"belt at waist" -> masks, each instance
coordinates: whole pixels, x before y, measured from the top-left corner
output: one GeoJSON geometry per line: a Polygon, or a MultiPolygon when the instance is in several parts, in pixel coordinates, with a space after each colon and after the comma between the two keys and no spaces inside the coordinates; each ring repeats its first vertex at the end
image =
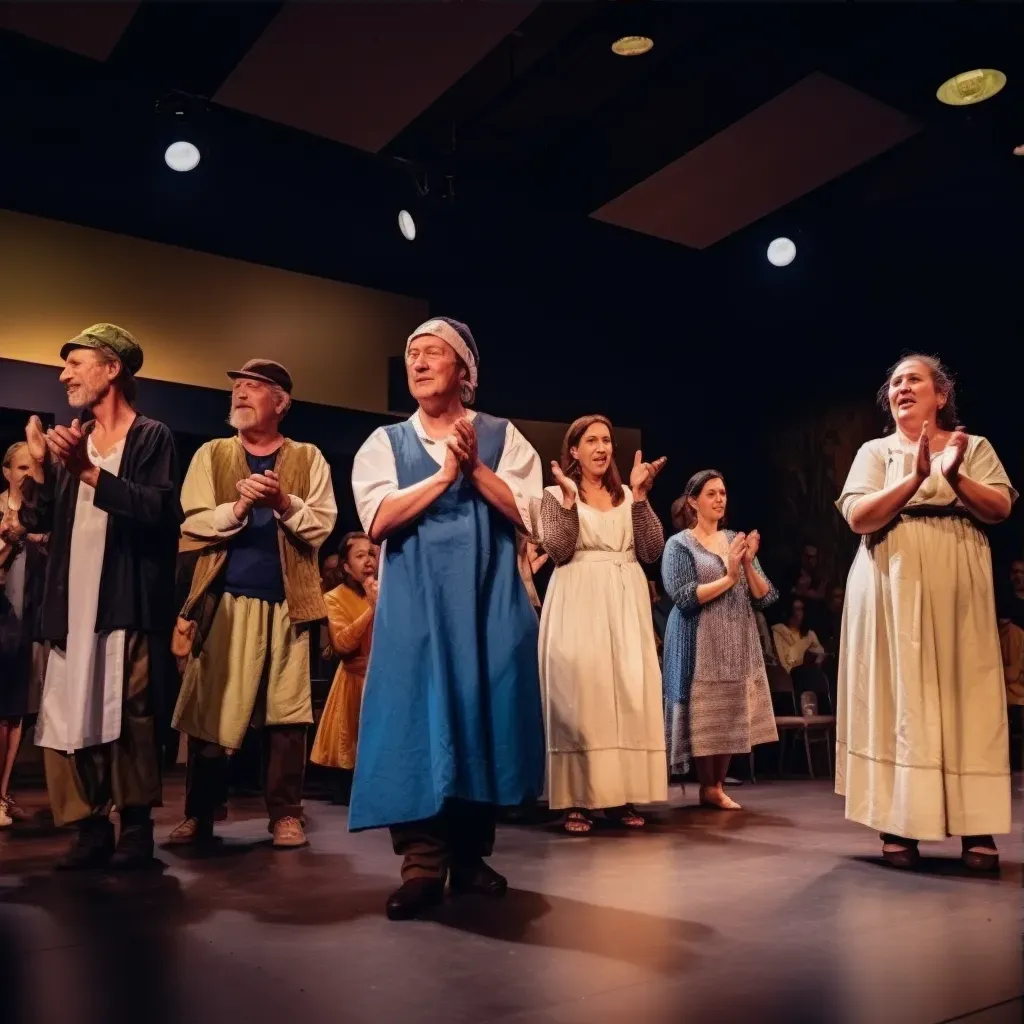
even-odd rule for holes
{"type": "Polygon", "coordinates": [[[901,510],[900,515],[912,518],[961,518],[972,520],[973,518],[964,507],[956,505],[935,505],[919,504],[921,505],[908,506],[901,510]]]}
{"type": "Polygon", "coordinates": [[[596,550],[585,550],[575,552],[569,564],[584,562],[606,562],[623,565],[637,563],[637,559],[634,551],[619,552],[596,550]]]}

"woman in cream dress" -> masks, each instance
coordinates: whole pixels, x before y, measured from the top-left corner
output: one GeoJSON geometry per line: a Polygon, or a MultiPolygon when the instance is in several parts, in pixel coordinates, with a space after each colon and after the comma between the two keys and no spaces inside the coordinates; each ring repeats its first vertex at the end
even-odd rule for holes
{"type": "Polygon", "coordinates": [[[625,827],[640,828],[646,823],[633,806],[667,800],[667,774],[660,677],[648,584],[639,562],[656,562],[664,546],[664,532],[646,497],[665,459],[646,464],[637,451],[628,487],[623,487],[615,463],[611,424],[604,416],[586,416],[571,425],[563,443],[561,464],[551,463],[557,486],[546,489],[541,507],[540,540],[556,566],[543,607],[540,626],[540,679],[545,704],[549,807],[568,810],[564,825],[568,833],[585,834],[593,827],[588,811],[600,809],[625,827]]]}
{"type": "Polygon", "coordinates": [[[975,870],[996,870],[999,858],[991,835],[1010,832],[1010,786],[1006,702],[995,611],[991,557],[987,539],[976,523],[997,523],[1008,516],[1016,494],[993,448],[985,438],[966,434],[957,424],[953,383],[943,365],[932,356],[907,356],[893,368],[878,398],[895,423],[895,433],[863,444],[855,459],[837,505],[853,530],[863,537],[849,576],[840,647],[836,792],[846,797],[846,817],[882,832],[884,859],[898,867],[914,867],[919,860],[918,841],[961,837],[963,863],[975,870]]]}

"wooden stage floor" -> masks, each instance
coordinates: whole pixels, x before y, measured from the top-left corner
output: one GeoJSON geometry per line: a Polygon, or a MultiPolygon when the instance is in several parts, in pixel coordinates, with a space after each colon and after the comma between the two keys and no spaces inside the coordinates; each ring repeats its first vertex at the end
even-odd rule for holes
{"type": "MultiPolygon", "coordinates": [[[[906,875],[879,864],[877,836],[845,821],[828,782],[768,781],[733,791],[746,809],[733,814],[697,809],[677,792],[646,834],[599,829],[589,838],[570,838],[551,826],[502,826],[493,864],[511,879],[505,901],[451,900],[429,920],[391,924],[381,913],[399,867],[386,833],[348,834],[345,808],[308,802],[310,848],[285,854],[271,851],[258,800],[239,800],[218,832],[224,840],[207,859],[161,849],[163,868],[133,876],[55,876],[49,866],[68,838],[42,826],[0,832],[0,1019],[6,1024],[345,1024],[679,1024],[683,1022],[838,1022],[842,1024],[933,1024],[954,1019],[991,1024],[1022,1020],[1020,779],[1015,781],[1015,835],[1000,842],[1003,866],[999,879],[968,877],[958,867],[958,840],[926,847],[926,871],[906,875]]],[[[168,833],[182,804],[182,780],[171,778],[158,820],[158,839],[168,833]]]]}

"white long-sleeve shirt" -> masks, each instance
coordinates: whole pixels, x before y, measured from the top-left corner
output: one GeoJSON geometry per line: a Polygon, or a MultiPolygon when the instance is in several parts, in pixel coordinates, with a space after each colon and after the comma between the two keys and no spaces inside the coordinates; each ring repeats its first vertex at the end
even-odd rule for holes
{"type": "MultiPolygon", "coordinates": [[[[400,490],[394,453],[385,428],[378,428],[370,436],[355,456],[352,473],[352,486],[358,514],[365,531],[369,532],[380,505],[386,497],[400,490]]],[[[540,458],[533,447],[510,421],[506,430],[505,443],[495,472],[511,489],[525,530],[532,533],[531,520],[532,510],[538,507],[543,491],[543,479],[540,458]]],[[[432,439],[425,433],[418,411],[410,417],[410,421],[427,454],[441,469],[447,453],[446,439],[432,439]]],[[[468,412],[469,419],[475,418],[475,412],[468,412]]]]}

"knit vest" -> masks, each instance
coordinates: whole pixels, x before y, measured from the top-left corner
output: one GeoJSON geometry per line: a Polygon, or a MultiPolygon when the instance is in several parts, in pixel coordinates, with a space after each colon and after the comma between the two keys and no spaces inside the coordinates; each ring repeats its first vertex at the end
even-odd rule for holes
{"type": "MultiPolygon", "coordinates": [[[[296,625],[327,619],[327,611],[322,596],[316,549],[295,537],[279,523],[277,533],[285,593],[290,620],[296,625]]],[[[237,482],[251,475],[242,444],[237,437],[211,441],[211,465],[216,505],[238,501],[237,482]]],[[[299,444],[286,438],[278,451],[274,469],[279,478],[281,490],[305,500],[309,495],[311,466],[316,450],[313,446],[299,444]]],[[[226,567],[229,540],[205,548],[197,561],[189,594],[181,614],[182,618],[190,619],[201,600],[226,567]]]]}

